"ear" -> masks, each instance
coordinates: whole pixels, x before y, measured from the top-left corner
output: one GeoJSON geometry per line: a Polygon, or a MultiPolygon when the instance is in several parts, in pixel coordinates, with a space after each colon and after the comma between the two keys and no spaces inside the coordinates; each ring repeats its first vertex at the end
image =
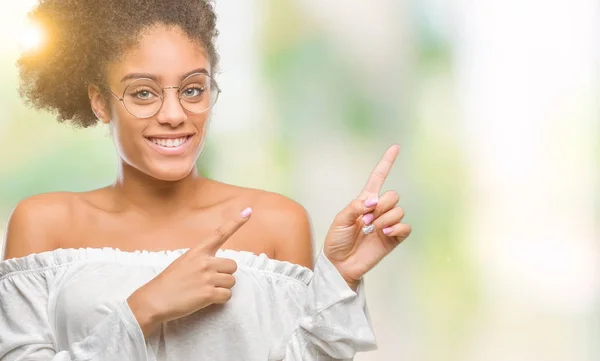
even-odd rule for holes
{"type": "Polygon", "coordinates": [[[88,95],[92,109],[97,118],[102,122],[106,124],[110,123],[109,108],[107,103],[98,86],[91,84],[88,87],[88,95]]]}

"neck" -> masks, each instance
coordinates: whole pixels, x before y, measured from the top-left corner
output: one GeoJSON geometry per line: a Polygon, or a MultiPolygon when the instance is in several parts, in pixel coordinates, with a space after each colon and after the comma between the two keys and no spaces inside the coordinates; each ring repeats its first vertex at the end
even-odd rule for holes
{"type": "Polygon", "coordinates": [[[172,216],[180,212],[181,210],[190,208],[200,185],[204,183],[205,179],[200,175],[195,167],[187,176],[182,179],[175,181],[166,181],[153,178],[127,164],[121,163],[117,180],[112,187],[116,193],[118,202],[125,209],[132,208],[142,212],[148,215],[165,216],[172,216]]]}

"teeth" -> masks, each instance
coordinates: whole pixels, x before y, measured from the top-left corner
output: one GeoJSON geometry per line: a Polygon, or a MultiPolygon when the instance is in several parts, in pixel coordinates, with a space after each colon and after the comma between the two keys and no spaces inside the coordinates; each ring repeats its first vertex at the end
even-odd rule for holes
{"type": "Polygon", "coordinates": [[[181,145],[187,141],[188,137],[182,137],[180,138],[171,139],[159,138],[150,138],[150,139],[153,143],[163,147],[167,147],[172,148],[177,147],[181,145]]]}

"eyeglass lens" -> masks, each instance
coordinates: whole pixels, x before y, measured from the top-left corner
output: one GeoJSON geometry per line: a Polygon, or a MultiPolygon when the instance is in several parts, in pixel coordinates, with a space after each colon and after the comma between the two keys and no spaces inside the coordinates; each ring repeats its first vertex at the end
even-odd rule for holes
{"type": "MultiPolygon", "coordinates": [[[[126,109],[133,115],[140,118],[146,118],[155,115],[161,108],[166,94],[158,83],[150,79],[143,78],[135,80],[128,85],[123,94],[123,102],[126,109]]],[[[201,113],[211,108],[216,101],[218,94],[218,88],[215,82],[211,77],[204,74],[199,73],[190,76],[184,80],[177,90],[177,95],[182,107],[189,112],[194,113],[201,113]]]]}

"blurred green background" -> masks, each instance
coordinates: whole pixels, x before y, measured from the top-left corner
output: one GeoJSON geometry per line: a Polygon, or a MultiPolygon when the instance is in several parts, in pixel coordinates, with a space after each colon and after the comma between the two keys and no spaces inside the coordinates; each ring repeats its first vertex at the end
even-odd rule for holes
{"type": "MultiPolygon", "coordinates": [[[[518,2],[409,0],[251,1],[217,1],[220,34],[218,44],[222,63],[217,79],[223,92],[214,110],[208,143],[198,164],[206,175],[222,181],[284,193],[306,207],[311,216],[318,250],[333,216],[357,195],[383,151],[393,143],[401,144],[401,154],[385,188],[397,190],[413,231],[412,237],[367,275],[367,295],[380,350],[358,355],[356,360],[545,360],[598,360],[600,275],[599,121],[600,5],[592,0],[522,1],[518,2]]],[[[56,122],[52,115],[27,109],[18,96],[15,61],[27,35],[25,15],[34,1],[6,2],[0,13],[0,223],[3,227],[16,202],[35,193],[64,190],[79,191],[107,185],[114,180],[117,160],[107,128],[76,130],[56,122]]]]}

